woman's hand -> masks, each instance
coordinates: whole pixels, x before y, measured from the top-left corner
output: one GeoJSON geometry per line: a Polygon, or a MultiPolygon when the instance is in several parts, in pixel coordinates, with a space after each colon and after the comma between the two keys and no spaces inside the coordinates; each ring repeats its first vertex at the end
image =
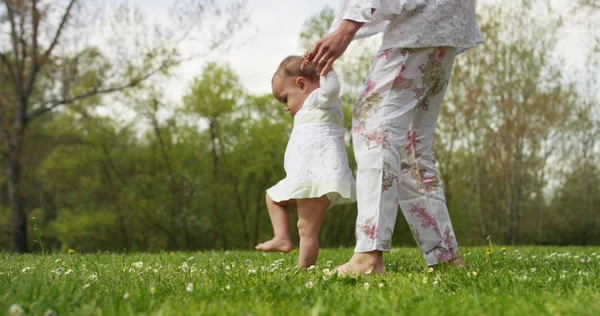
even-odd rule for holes
{"type": "Polygon", "coordinates": [[[342,20],[337,30],[318,41],[313,48],[304,55],[304,60],[301,67],[305,67],[308,63],[312,63],[316,65],[316,70],[321,76],[325,76],[332,68],[334,62],[344,53],[357,32],[362,26],[364,23],[347,20],[342,20]]]}

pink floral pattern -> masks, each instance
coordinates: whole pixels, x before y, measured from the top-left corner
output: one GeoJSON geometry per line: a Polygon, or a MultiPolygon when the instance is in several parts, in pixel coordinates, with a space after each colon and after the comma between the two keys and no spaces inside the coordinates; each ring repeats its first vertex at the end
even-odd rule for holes
{"type": "Polygon", "coordinates": [[[376,57],[379,59],[384,59],[388,60],[391,52],[394,50],[390,48],[391,49],[386,49],[382,50],[380,54],[376,57]]]}
{"type": "Polygon", "coordinates": [[[383,128],[381,124],[376,130],[365,135],[366,141],[369,149],[377,148],[378,147],[384,149],[391,148],[388,137],[388,130],[383,128]]]}
{"type": "Polygon", "coordinates": [[[378,230],[376,223],[374,223],[375,221],[374,217],[373,217],[366,219],[358,225],[359,230],[368,238],[372,239],[376,239],[378,230]]]}
{"type": "Polygon", "coordinates": [[[394,183],[398,181],[398,176],[393,173],[390,172],[390,167],[391,167],[389,163],[385,162],[383,166],[382,173],[383,173],[382,178],[382,192],[386,191],[393,186],[394,183]]]}
{"type": "Polygon", "coordinates": [[[429,229],[430,229],[441,235],[437,222],[434,217],[434,216],[428,213],[426,209],[414,204],[411,204],[411,208],[408,212],[413,216],[415,216],[421,219],[422,223],[422,228],[429,229]]]}

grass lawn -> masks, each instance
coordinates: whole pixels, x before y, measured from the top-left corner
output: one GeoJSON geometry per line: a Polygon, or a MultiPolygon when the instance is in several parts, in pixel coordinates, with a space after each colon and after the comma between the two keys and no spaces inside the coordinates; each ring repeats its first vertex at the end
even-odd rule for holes
{"type": "Polygon", "coordinates": [[[387,275],[351,278],[328,277],[327,272],[351,257],[352,249],[327,249],[322,251],[316,269],[301,273],[294,268],[298,253],[285,254],[231,251],[146,254],[76,254],[16,255],[0,252],[0,315],[21,311],[25,315],[42,315],[54,312],[59,315],[115,315],[140,314],[163,315],[297,315],[364,315],[398,314],[432,315],[600,315],[600,249],[596,247],[510,247],[503,252],[499,247],[489,256],[484,248],[463,247],[462,254],[468,266],[467,270],[429,271],[416,248],[395,248],[386,258],[387,275]]]}

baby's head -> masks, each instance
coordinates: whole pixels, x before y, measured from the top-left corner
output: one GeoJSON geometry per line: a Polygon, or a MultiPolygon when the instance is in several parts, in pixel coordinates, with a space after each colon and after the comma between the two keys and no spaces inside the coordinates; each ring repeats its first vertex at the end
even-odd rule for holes
{"type": "Polygon", "coordinates": [[[302,105],[311,92],[320,86],[319,77],[314,66],[310,64],[301,70],[302,57],[298,56],[287,56],[280,64],[272,79],[272,90],[274,97],[286,106],[286,110],[293,116],[299,111],[302,105]]]}

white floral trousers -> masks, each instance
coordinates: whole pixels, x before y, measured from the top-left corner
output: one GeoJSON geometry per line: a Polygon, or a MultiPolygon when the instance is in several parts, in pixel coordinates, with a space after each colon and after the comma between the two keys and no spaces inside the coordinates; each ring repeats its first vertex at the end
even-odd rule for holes
{"type": "Polygon", "coordinates": [[[448,47],[410,49],[396,48],[379,51],[367,80],[365,90],[354,107],[352,132],[354,150],[358,166],[357,179],[357,191],[358,213],[356,230],[357,242],[355,252],[389,251],[399,205],[428,264],[433,265],[459,257],[458,248],[435,163],[433,145],[437,120],[456,54],[456,49],[448,47]]]}

